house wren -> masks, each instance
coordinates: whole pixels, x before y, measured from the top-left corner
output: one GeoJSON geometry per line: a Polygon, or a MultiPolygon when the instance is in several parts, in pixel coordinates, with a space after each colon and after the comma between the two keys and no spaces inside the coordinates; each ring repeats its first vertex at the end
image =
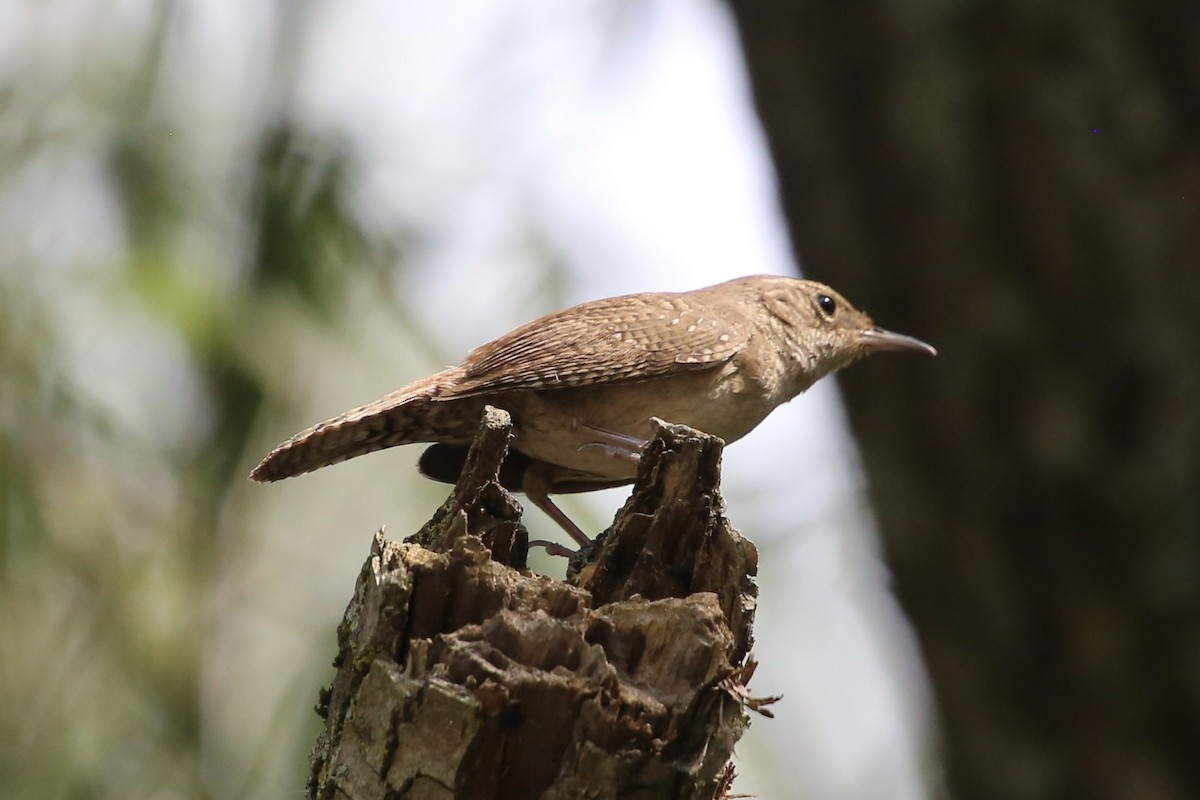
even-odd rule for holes
{"type": "Polygon", "coordinates": [[[304,430],[274,449],[250,474],[255,481],[276,481],[380,449],[411,443],[432,443],[418,462],[422,475],[446,482],[456,481],[485,404],[505,408],[512,416],[516,436],[500,477],[505,487],[523,492],[582,545],[589,539],[547,496],[552,493],[589,491],[632,483],[641,450],[651,436],[651,417],[684,424],[732,442],[746,435],[776,407],[790,400],[824,376],[869,353],[883,349],[937,354],[933,347],[917,339],[883,330],[829,287],[813,281],[774,276],[750,276],[688,292],[634,294],[589,302],[541,317],[471,351],[461,364],[417,381],[378,400],[304,430]]]}

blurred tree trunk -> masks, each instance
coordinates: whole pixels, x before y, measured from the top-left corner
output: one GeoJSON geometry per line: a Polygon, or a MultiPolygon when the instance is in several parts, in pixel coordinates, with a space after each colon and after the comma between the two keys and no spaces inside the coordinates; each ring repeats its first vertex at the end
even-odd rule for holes
{"type": "Polygon", "coordinates": [[[1200,798],[1200,141],[1200,2],[1048,4],[1027,0],[982,4],[767,2],[734,2],[759,109],[774,151],[791,232],[808,274],[838,287],[885,326],[925,338],[942,350],[936,362],[879,361],[843,379],[902,601],[917,628],[939,703],[950,790],[963,798],[1200,798]]]}

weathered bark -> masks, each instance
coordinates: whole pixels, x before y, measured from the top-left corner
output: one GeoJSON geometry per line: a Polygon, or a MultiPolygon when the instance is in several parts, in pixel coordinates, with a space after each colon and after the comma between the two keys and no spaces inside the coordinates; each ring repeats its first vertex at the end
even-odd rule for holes
{"type": "Polygon", "coordinates": [[[756,549],[724,520],[718,487],[721,441],[684,428],[663,425],[646,455],[630,501],[566,583],[523,570],[528,539],[517,504],[496,479],[512,432],[507,413],[489,407],[459,484],[432,521],[406,543],[388,542],[378,533],[339,631],[337,673],[319,708],[327,722],[314,750],[308,796],[318,798],[711,798],[728,790],[731,749],[749,722],[743,708],[759,706],[744,688],[754,666],[748,659],[755,599],[756,549]]]}

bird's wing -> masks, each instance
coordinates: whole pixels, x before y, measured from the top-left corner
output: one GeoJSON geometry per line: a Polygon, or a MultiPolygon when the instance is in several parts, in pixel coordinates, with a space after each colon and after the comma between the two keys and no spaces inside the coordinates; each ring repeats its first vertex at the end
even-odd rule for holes
{"type": "Polygon", "coordinates": [[[580,385],[652,379],[678,370],[702,369],[722,364],[733,357],[741,345],[725,320],[716,316],[712,307],[702,308],[683,294],[656,294],[598,300],[539,318],[469,353],[462,363],[463,377],[446,396],[464,396],[497,390],[566,388],[580,385]]]}

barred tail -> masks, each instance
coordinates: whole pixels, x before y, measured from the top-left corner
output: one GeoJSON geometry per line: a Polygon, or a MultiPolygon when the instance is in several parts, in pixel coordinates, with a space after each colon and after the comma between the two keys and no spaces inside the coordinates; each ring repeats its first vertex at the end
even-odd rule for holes
{"type": "Polygon", "coordinates": [[[374,451],[409,443],[434,441],[445,437],[448,433],[439,430],[438,419],[448,417],[444,409],[430,413],[441,391],[459,370],[454,368],[421,380],[369,404],[352,410],[302,431],[276,447],[251,471],[250,478],[259,482],[275,481],[305,473],[374,451]]]}

